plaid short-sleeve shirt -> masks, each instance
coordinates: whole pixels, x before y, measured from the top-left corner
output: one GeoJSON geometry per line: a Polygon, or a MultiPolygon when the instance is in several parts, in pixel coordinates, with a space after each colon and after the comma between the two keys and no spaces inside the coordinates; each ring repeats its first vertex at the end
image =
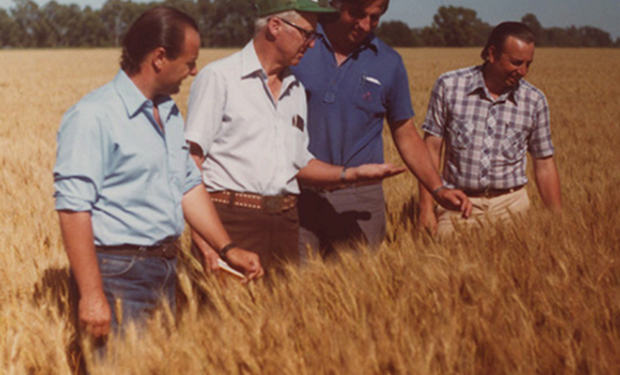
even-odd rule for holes
{"type": "Polygon", "coordinates": [[[422,127],[425,132],[443,138],[445,142],[446,152],[442,177],[447,186],[466,190],[505,189],[521,186],[528,182],[525,172],[526,166],[526,150],[535,158],[544,158],[554,154],[554,147],[551,140],[548,105],[544,93],[522,79],[515,88],[494,100],[485,85],[481,65],[444,73],[436,82],[431,95],[427,115],[422,127]]]}

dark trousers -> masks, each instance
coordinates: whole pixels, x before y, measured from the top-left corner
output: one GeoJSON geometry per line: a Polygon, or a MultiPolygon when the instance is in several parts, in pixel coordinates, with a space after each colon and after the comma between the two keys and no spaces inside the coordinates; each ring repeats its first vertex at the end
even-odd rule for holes
{"type": "Polygon", "coordinates": [[[243,248],[258,254],[263,268],[267,271],[281,266],[286,263],[299,264],[298,244],[299,240],[299,220],[297,208],[293,208],[283,212],[272,214],[256,209],[232,206],[215,202],[214,205],[225,228],[234,243],[243,248]]]}
{"type": "Polygon", "coordinates": [[[331,192],[319,192],[307,189],[303,189],[298,202],[298,206],[300,218],[300,241],[299,248],[303,262],[309,247],[312,251],[320,251],[323,256],[330,256],[334,251],[334,246],[339,244],[350,245],[362,244],[367,246],[372,251],[376,251],[385,237],[386,227],[384,194],[381,184],[376,184],[342,189],[331,192]]]}

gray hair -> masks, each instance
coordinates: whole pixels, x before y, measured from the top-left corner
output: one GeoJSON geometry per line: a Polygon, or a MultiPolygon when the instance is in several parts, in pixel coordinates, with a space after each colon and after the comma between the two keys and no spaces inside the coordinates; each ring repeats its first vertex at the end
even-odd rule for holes
{"type": "Polygon", "coordinates": [[[291,10],[281,12],[272,14],[258,18],[255,22],[255,34],[259,33],[262,29],[266,27],[269,19],[275,17],[282,18],[292,22],[302,17],[297,11],[291,10]]]}

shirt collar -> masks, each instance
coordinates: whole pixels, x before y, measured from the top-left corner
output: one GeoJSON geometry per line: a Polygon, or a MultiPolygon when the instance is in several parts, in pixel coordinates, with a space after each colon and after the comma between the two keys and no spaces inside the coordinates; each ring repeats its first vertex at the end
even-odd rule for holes
{"type": "Polygon", "coordinates": [[[266,73],[264,71],[256,52],[253,41],[252,39],[241,51],[241,77],[244,78],[248,77],[259,72],[266,77],[266,73]]]}
{"type": "MultiPolygon", "coordinates": [[[[241,77],[242,79],[250,77],[259,73],[262,79],[267,80],[267,74],[262,67],[254,46],[253,39],[242,49],[241,54],[241,77]]],[[[293,84],[298,82],[297,78],[292,73],[289,67],[287,67],[282,72],[283,76],[281,93],[283,93],[293,84]]]]}
{"type": "MultiPolygon", "coordinates": [[[[362,42],[351,55],[358,53],[365,49],[370,49],[378,55],[378,48],[379,42],[378,44],[379,39],[373,34],[375,33],[370,33],[362,42]]],[[[334,49],[326,34],[322,23],[318,23],[316,32],[321,35],[321,39],[332,52],[334,49]]]]}
{"type": "MultiPolygon", "coordinates": [[[[119,95],[124,104],[127,115],[130,118],[134,117],[146,107],[152,107],[152,102],[147,98],[144,95],[133,82],[125,72],[121,69],[114,78],[114,84],[119,95]]],[[[175,103],[170,96],[163,96],[156,101],[159,109],[160,117],[163,121],[168,118],[172,111],[176,109],[175,103]]]]}
{"type": "MultiPolygon", "coordinates": [[[[490,98],[491,96],[486,87],[482,70],[484,65],[480,65],[475,67],[474,68],[474,73],[472,78],[467,88],[467,93],[472,94],[480,90],[485,93],[486,96],[490,98]]],[[[522,86],[520,80],[514,87],[505,93],[500,96],[496,101],[503,101],[510,100],[517,104],[518,104],[519,95],[521,86],[522,86]]]]}

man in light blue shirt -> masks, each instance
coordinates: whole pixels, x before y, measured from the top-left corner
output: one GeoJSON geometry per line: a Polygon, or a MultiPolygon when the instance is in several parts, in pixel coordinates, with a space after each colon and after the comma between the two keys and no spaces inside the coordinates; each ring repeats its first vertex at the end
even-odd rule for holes
{"type": "Polygon", "coordinates": [[[65,114],[58,135],[57,161],[54,170],[56,209],[59,213],[60,224],[73,275],[79,291],[78,318],[87,331],[95,337],[107,336],[111,328],[121,328],[129,321],[140,321],[156,308],[162,297],[172,307],[174,303],[174,288],[176,276],[176,240],[183,233],[184,219],[234,266],[244,272],[249,279],[260,277],[263,273],[258,257],[232,244],[215,211],[208,195],[201,185],[200,173],[190,157],[183,133],[183,119],[170,95],[178,92],[181,82],[189,75],[195,75],[200,42],[197,25],[191,17],[170,7],[155,7],[144,13],[131,27],[124,38],[121,70],[111,82],[87,95],[65,114]],[[122,314],[118,315],[116,305],[120,299],[122,314]]]}

